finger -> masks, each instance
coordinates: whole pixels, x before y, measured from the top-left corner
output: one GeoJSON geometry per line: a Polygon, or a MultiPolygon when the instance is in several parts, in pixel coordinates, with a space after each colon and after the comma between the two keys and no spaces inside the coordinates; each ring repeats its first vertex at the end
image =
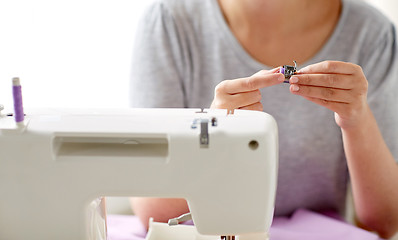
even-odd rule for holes
{"type": "Polygon", "coordinates": [[[275,73],[279,73],[280,67],[279,67],[269,70],[261,70],[258,72],[254,74],[253,75],[253,76],[257,75],[261,75],[275,73]]]}
{"type": "Polygon", "coordinates": [[[349,75],[354,74],[361,68],[357,65],[350,63],[338,61],[324,61],[314,64],[310,65],[299,70],[297,74],[319,73],[332,73],[345,74],[349,75]]]}
{"type": "Polygon", "coordinates": [[[267,87],[282,83],[284,80],[284,75],[280,73],[268,73],[258,74],[258,73],[249,77],[232,80],[228,80],[224,81],[216,87],[216,91],[219,91],[231,94],[239,93],[243,92],[247,92],[260,89],[261,88],[267,87]]]}
{"type": "Polygon", "coordinates": [[[289,82],[292,84],[304,85],[324,87],[328,87],[340,89],[353,89],[355,86],[355,82],[352,75],[330,74],[304,74],[300,75],[295,75],[291,77],[289,82]]]}
{"type": "Polygon", "coordinates": [[[236,108],[240,108],[246,106],[251,105],[262,100],[260,99],[262,98],[260,90],[256,90],[254,91],[247,92],[231,95],[229,95],[228,102],[229,102],[231,107],[236,108]]]}
{"type": "Polygon", "coordinates": [[[330,110],[334,112],[339,113],[343,111],[345,107],[346,109],[348,104],[349,103],[344,103],[340,102],[330,101],[322,99],[315,98],[303,96],[303,98],[304,98],[314,103],[329,109],[330,110]]]}
{"type": "Polygon", "coordinates": [[[238,108],[250,105],[260,101],[261,99],[261,93],[258,89],[254,91],[246,92],[230,95],[232,94],[223,94],[217,95],[212,105],[216,108],[223,109],[238,109],[238,108]]]}
{"type": "Polygon", "coordinates": [[[355,99],[350,90],[338,89],[334,88],[322,87],[312,86],[300,85],[292,84],[291,83],[290,88],[291,93],[298,95],[325,100],[330,101],[345,103],[350,103],[354,101],[355,99]]]}
{"type": "Polygon", "coordinates": [[[252,110],[259,111],[263,111],[263,105],[259,102],[252,104],[247,106],[241,107],[238,109],[247,110],[252,110]]]}

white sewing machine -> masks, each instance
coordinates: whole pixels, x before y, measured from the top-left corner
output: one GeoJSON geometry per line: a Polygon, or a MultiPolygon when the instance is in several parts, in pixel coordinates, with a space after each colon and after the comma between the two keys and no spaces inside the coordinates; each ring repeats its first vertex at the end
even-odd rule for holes
{"type": "Polygon", "coordinates": [[[201,235],[228,236],[238,236],[242,239],[258,239],[268,232],[272,220],[276,187],[278,150],[277,127],[273,118],[266,113],[253,111],[237,111],[229,116],[225,110],[173,109],[148,109],[92,110],[82,109],[69,110],[50,109],[27,112],[23,123],[17,125],[12,116],[0,115],[0,239],[12,240],[31,239],[84,240],[91,239],[89,209],[90,202],[103,196],[126,196],[175,197],[187,199],[196,229],[201,235]]]}

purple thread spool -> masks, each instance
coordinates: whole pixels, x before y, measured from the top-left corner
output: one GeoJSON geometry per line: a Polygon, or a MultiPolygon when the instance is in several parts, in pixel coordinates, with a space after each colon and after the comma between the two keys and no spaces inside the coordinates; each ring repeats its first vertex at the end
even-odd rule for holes
{"type": "Polygon", "coordinates": [[[24,121],[24,116],[22,99],[22,95],[21,86],[19,78],[14,78],[12,79],[13,85],[13,91],[14,109],[14,114],[16,123],[20,123],[24,121]]]}

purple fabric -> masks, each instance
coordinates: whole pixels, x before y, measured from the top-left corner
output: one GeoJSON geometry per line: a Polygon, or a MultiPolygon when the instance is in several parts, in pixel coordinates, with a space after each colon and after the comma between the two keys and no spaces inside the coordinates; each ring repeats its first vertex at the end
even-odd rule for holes
{"type": "Polygon", "coordinates": [[[284,218],[282,217],[274,219],[270,232],[270,239],[273,240],[327,240],[378,240],[380,239],[376,234],[360,229],[341,220],[335,218],[336,215],[328,213],[328,216],[300,209],[294,213],[292,217],[288,218],[284,218]]]}
{"type": "Polygon", "coordinates": [[[146,235],[145,229],[139,220],[136,216],[128,215],[107,215],[107,224],[108,240],[141,240],[145,239],[146,235]]]}
{"type": "MultiPolygon", "coordinates": [[[[325,215],[308,211],[309,210],[297,210],[290,218],[282,217],[275,218],[271,227],[270,234],[270,239],[273,240],[354,240],[380,240],[376,234],[360,229],[341,220],[335,218],[336,214],[332,214],[328,213],[325,215]]],[[[139,221],[135,216],[114,215],[108,215],[107,221],[108,223],[108,240],[142,240],[145,238],[146,234],[145,230],[139,221]]]]}
{"type": "Polygon", "coordinates": [[[15,121],[18,122],[22,122],[24,119],[23,107],[22,100],[22,94],[21,87],[20,85],[18,86],[13,86],[13,91],[14,109],[15,121]]]}

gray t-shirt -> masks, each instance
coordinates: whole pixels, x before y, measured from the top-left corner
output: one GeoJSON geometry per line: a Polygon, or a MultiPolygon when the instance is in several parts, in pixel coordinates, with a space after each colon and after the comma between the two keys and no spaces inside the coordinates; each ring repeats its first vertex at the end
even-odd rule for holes
{"type": "MultiPolygon", "coordinates": [[[[132,107],[209,107],[213,99],[215,86],[223,80],[250,76],[259,70],[272,68],[255,60],[247,53],[234,36],[227,25],[216,0],[157,0],[147,11],[140,23],[134,47],[130,90],[132,107]]],[[[261,90],[264,111],[274,116],[279,126],[279,163],[278,184],[275,215],[287,215],[299,208],[307,208],[313,210],[333,210],[342,211],[344,207],[347,181],[349,177],[344,153],[341,132],[334,119],[334,112],[290,93],[288,84],[282,84],[261,90]]],[[[355,63],[361,66],[369,82],[368,100],[386,142],[396,159],[398,158],[398,67],[395,31],[392,23],[380,13],[362,1],[343,0],[342,12],[338,23],[331,37],[317,54],[299,68],[325,60],[337,60],[355,63]]]]}

